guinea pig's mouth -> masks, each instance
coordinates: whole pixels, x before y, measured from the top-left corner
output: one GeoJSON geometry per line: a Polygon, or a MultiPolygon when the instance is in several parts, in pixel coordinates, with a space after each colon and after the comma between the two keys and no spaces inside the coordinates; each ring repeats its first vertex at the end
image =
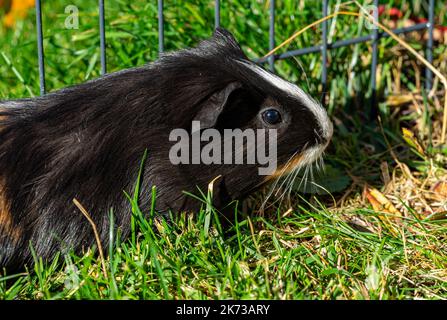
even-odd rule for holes
{"type": "Polygon", "coordinates": [[[327,143],[314,145],[307,148],[305,147],[295,152],[284,165],[278,167],[273,174],[268,176],[264,182],[274,180],[273,186],[262,204],[263,209],[269,198],[274,195],[275,199],[274,203],[281,202],[286,195],[290,196],[295,181],[301,171],[302,168],[305,168],[301,178],[300,187],[303,180],[307,184],[308,175],[310,172],[311,180],[313,180],[313,164],[316,163],[317,169],[321,169],[323,165],[323,155],[324,151],[328,145],[329,141],[325,142],[327,143]]]}
{"type": "Polygon", "coordinates": [[[269,175],[266,180],[269,180],[279,178],[287,175],[291,173],[295,172],[304,167],[309,166],[316,162],[317,162],[317,168],[319,168],[322,161],[322,157],[325,149],[326,149],[330,141],[326,141],[324,144],[320,144],[314,145],[308,148],[305,146],[301,149],[297,150],[288,160],[284,165],[278,167],[273,174],[269,175]]]}
{"type": "Polygon", "coordinates": [[[318,144],[306,149],[306,148],[301,152],[300,156],[300,160],[298,164],[300,166],[306,166],[311,164],[315,162],[322,157],[322,156],[330,141],[326,140],[323,144],[318,144]]]}

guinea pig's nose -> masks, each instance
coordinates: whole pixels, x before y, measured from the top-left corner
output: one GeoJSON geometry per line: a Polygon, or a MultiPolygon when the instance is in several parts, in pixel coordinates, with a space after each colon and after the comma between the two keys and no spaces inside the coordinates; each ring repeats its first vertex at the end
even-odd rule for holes
{"type": "Polygon", "coordinates": [[[324,132],[318,131],[316,135],[316,137],[318,144],[322,144],[323,145],[327,143],[329,139],[322,133],[324,132]]]}
{"type": "Polygon", "coordinates": [[[332,138],[333,134],[333,130],[334,130],[332,121],[329,120],[328,123],[328,130],[326,132],[326,137],[325,135],[326,143],[330,143],[329,142],[332,138]]]}
{"type": "Polygon", "coordinates": [[[324,145],[328,144],[332,137],[333,131],[333,127],[332,122],[328,121],[326,124],[325,128],[319,128],[319,130],[315,130],[316,132],[317,143],[324,145]]]}

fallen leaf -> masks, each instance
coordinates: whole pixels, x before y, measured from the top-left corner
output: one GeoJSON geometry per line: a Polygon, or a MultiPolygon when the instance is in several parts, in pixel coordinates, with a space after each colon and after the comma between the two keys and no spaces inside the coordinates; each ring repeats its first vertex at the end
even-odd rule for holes
{"type": "Polygon", "coordinates": [[[387,198],[381,192],[374,188],[366,187],[365,190],[365,195],[371,204],[373,206],[374,210],[388,213],[395,214],[401,216],[401,214],[387,198]]]}
{"type": "Polygon", "coordinates": [[[385,186],[389,186],[387,185],[391,182],[391,178],[390,176],[388,163],[386,161],[382,161],[380,165],[382,179],[384,183],[385,186]]]}
{"type": "Polygon", "coordinates": [[[433,186],[432,191],[434,193],[434,197],[440,201],[447,200],[447,181],[439,181],[433,186]]]}
{"type": "Polygon", "coordinates": [[[406,142],[418,152],[421,156],[425,155],[425,153],[424,149],[420,144],[415,136],[413,132],[406,128],[402,128],[403,137],[406,142]]]}
{"type": "Polygon", "coordinates": [[[384,215],[377,215],[381,220],[387,224],[390,230],[393,234],[397,234],[396,230],[391,223],[390,218],[394,220],[394,222],[399,222],[402,215],[400,211],[396,209],[394,205],[378,190],[369,186],[365,186],[364,193],[365,196],[368,200],[372,206],[374,210],[378,212],[385,213],[384,215]]]}

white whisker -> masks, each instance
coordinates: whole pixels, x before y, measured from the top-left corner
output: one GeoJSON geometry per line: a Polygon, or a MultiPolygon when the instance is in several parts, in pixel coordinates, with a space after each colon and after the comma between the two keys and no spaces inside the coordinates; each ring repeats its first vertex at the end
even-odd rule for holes
{"type": "MultiPolygon", "coordinates": [[[[291,165],[293,158],[297,155],[298,151],[298,149],[288,160],[285,165],[281,171],[279,176],[274,183],[265,199],[262,204],[261,206],[261,210],[263,210],[267,202],[272,195],[275,190],[277,185],[281,179],[287,171],[287,168],[291,165]]],[[[278,189],[279,190],[282,185],[282,183],[278,189]]]]}

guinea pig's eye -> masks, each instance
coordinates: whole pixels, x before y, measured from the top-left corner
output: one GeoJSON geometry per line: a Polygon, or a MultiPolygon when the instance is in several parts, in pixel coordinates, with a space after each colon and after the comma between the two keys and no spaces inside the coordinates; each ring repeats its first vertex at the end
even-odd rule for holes
{"type": "Polygon", "coordinates": [[[275,109],[267,109],[262,113],[262,117],[265,122],[271,125],[277,124],[277,123],[281,122],[281,116],[279,112],[275,109]]]}

